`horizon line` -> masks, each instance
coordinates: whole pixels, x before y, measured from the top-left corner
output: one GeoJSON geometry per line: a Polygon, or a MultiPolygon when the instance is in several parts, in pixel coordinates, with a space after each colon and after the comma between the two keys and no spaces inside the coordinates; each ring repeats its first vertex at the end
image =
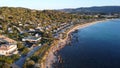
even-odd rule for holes
{"type": "Polygon", "coordinates": [[[113,7],[111,6],[119,7],[120,5],[105,5],[103,6],[86,6],[73,8],[72,7],[70,8],[63,8],[53,9],[55,8],[47,9],[42,9],[32,8],[20,6],[0,6],[0,8],[3,7],[7,7],[10,8],[8,7],[15,8],[22,8],[34,10],[56,10],[69,9],[74,9],[81,8],[85,8],[98,7],[113,7]]]}

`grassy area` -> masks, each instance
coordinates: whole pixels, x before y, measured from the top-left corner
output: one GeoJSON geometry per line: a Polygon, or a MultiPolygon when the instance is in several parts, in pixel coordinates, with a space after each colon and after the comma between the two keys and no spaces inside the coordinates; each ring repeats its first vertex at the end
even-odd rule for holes
{"type": "Polygon", "coordinates": [[[11,64],[20,58],[19,54],[15,54],[17,55],[8,56],[10,57],[4,56],[0,56],[0,68],[4,68],[4,66],[8,65],[9,67],[8,68],[10,67],[10,63],[11,64]]]}

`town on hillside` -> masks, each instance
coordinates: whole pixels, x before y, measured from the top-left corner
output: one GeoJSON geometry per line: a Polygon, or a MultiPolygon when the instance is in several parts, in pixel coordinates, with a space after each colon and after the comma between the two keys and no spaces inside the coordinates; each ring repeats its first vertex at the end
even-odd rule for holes
{"type": "Polygon", "coordinates": [[[120,14],[102,14],[104,15],[98,14],[74,14],[62,12],[54,10],[45,10],[43,11],[33,10],[22,8],[15,8],[1,7],[0,10],[0,68],[7,68],[11,67],[16,68],[16,67],[20,68],[25,67],[29,68],[29,66],[33,66],[40,67],[40,63],[43,56],[47,51],[53,43],[53,41],[63,39],[66,37],[66,32],[77,25],[81,25],[87,23],[109,19],[118,18],[120,17],[120,14]]]}

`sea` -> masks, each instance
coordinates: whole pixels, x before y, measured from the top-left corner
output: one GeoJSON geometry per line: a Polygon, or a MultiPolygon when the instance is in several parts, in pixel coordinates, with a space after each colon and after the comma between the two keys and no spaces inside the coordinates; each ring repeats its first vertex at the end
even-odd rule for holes
{"type": "Polygon", "coordinates": [[[112,19],[114,20],[109,20],[92,25],[85,28],[80,29],[72,33],[71,32],[72,37],[69,44],[68,44],[63,48],[59,51],[58,50],[58,55],[60,55],[62,60],[62,63],[57,63],[56,68],[120,68],[120,19],[112,19]]]}

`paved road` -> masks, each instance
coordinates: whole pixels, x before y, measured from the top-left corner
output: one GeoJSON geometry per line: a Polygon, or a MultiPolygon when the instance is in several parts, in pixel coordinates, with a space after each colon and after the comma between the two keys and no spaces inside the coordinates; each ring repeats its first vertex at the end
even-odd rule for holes
{"type": "Polygon", "coordinates": [[[22,68],[22,67],[26,60],[26,57],[21,57],[19,60],[14,63],[15,65],[21,68],[22,68]]]}
{"type": "Polygon", "coordinates": [[[35,53],[33,52],[35,52],[42,46],[37,46],[35,47],[28,53],[26,57],[28,58],[29,57],[33,54],[35,53]]]}
{"type": "Polygon", "coordinates": [[[15,68],[17,68],[13,66],[18,66],[18,68],[22,68],[24,63],[25,63],[26,59],[33,55],[41,46],[37,46],[35,47],[29,52],[28,52],[27,56],[22,57],[21,56],[19,60],[12,64],[12,67],[15,68]]]}

